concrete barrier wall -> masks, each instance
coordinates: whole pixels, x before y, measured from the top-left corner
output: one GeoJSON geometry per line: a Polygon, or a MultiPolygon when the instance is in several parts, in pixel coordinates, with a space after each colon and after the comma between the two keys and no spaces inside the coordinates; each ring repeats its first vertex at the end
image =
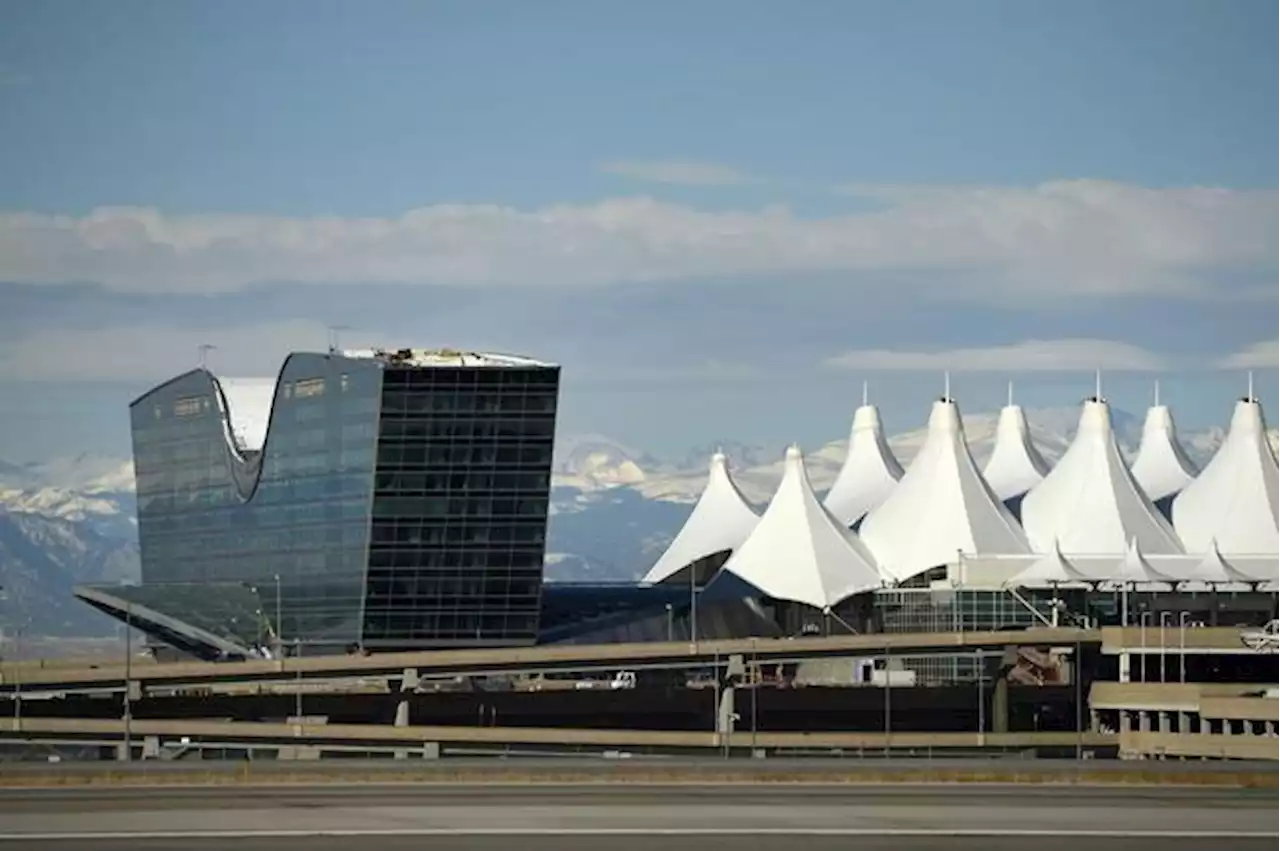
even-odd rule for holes
{"type": "Polygon", "coordinates": [[[1280,761],[1280,739],[1266,737],[1211,734],[1189,734],[1128,731],[1119,733],[1119,744],[1121,756],[1131,758],[1188,757],[1220,759],[1263,760],[1280,761]]]}

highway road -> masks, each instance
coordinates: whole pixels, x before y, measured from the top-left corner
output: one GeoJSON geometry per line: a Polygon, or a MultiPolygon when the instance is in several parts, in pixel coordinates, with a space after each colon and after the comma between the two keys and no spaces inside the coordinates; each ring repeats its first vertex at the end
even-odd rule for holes
{"type": "Polygon", "coordinates": [[[837,848],[968,851],[1078,850],[1146,849],[1168,851],[1229,847],[1236,851],[1277,847],[1277,805],[1273,790],[1223,790],[937,786],[858,788],[827,786],[622,787],[386,786],[20,790],[0,792],[0,847],[55,851],[347,851],[363,837],[381,851],[424,849],[571,851],[609,847],[610,851],[721,851],[772,851],[802,840],[807,851],[829,851],[837,848]]]}

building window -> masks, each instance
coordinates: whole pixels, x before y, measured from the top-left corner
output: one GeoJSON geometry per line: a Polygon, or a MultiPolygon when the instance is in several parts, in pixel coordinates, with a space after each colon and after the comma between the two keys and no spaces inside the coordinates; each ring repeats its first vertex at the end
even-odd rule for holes
{"type": "Polygon", "coordinates": [[[202,401],[200,397],[186,397],[175,400],[174,405],[174,415],[180,417],[186,417],[198,415],[202,412],[202,401]]]}
{"type": "Polygon", "coordinates": [[[304,398],[318,396],[323,394],[325,390],[325,380],[322,376],[317,378],[301,379],[295,382],[295,398],[304,398]]]}

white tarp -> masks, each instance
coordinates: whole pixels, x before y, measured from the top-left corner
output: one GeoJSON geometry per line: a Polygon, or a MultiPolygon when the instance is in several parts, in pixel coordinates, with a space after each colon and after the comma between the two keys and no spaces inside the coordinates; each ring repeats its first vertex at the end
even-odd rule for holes
{"type": "Polygon", "coordinates": [[[644,578],[646,583],[658,583],[676,574],[694,562],[717,553],[737,549],[748,537],[760,519],[733,482],[729,472],[726,456],[718,451],[712,456],[708,481],[699,499],[682,528],[644,578]]]}
{"type": "Polygon", "coordinates": [[[851,527],[884,502],[903,475],[903,470],[886,441],[877,407],[867,404],[864,388],[864,402],[855,413],[845,460],[837,477],[825,498],[824,505],[838,520],[851,527]]]}
{"type": "Polygon", "coordinates": [[[735,551],[723,568],[773,598],[803,603],[823,610],[853,595],[882,587],[887,584],[872,556],[855,534],[834,517],[819,502],[808,479],[800,450],[793,445],[787,450],[782,480],[768,507],[747,540],[735,551]]]}

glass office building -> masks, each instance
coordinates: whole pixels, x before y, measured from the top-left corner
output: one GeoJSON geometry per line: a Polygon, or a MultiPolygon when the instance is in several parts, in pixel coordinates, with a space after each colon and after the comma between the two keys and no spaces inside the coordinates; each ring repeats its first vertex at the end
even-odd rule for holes
{"type": "Polygon", "coordinates": [[[377,649],[530,644],[538,635],[542,573],[560,368],[524,358],[450,351],[366,351],[290,355],[275,381],[220,380],[203,368],[188,372],[148,392],[131,404],[143,585],[121,597],[145,595],[147,608],[181,621],[199,621],[198,613],[184,611],[248,589],[255,604],[229,628],[243,643],[326,652],[354,645],[377,649]]]}

